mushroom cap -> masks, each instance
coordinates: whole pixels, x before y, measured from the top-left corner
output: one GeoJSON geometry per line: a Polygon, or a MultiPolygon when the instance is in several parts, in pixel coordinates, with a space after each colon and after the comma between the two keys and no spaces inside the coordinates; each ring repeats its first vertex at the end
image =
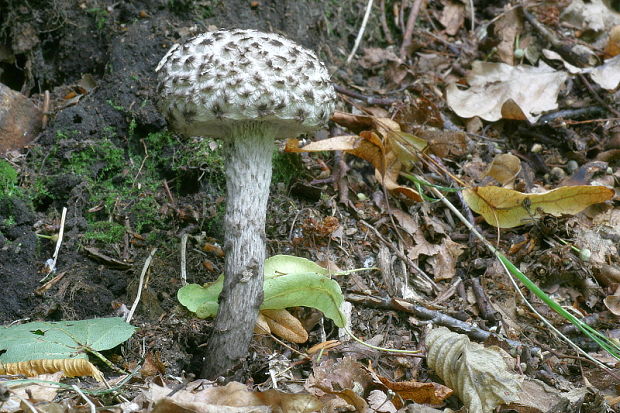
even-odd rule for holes
{"type": "Polygon", "coordinates": [[[235,30],[220,30],[201,34],[171,48],[156,67],[159,79],[158,91],[161,97],[159,107],[175,130],[187,136],[225,137],[231,134],[233,129],[247,123],[255,127],[269,127],[277,137],[293,137],[316,129],[327,122],[334,110],[336,97],[327,69],[313,52],[278,34],[239,29],[235,30]]]}

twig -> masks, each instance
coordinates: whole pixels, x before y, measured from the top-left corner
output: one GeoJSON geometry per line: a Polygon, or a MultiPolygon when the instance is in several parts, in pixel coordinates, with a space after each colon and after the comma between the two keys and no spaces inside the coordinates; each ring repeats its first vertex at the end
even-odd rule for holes
{"type": "Polygon", "coordinates": [[[183,286],[187,285],[187,281],[186,260],[186,249],[188,237],[188,233],[184,233],[181,238],[181,252],[180,250],[181,256],[181,281],[183,286]]]}
{"type": "Polygon", "coordinates": [[[46,129],[49,117],[50,109],[50,95],[49,90],[45,90],[44,94],[44,98],[42,111],[43,115],[42,120],[42,129],[46,129]]]}
{"type": "Polygon", "coordinates": [[[147,258],[145,262],[140,276],[137,294],[126,320],[127,323],[130,323],[131,320],[139,302],[141,297],[141,294],[144,282],[145,275],[150,265],[152,259],[158,248],[154,248],[151,252],[147,258]]]}
{"type": "Polygon", "coordinates": [[[579,73],[578,76],[582,83],[585,85],[589,92],[596,101],[603,106],[616,117],[620,117],[620,112],[614,108],[602,99],[594,90],[583,74],[579,73]]]}
{"type": "Polygon", "coordinates": [[[96,407],[92,401],[81,391],[77,385],[72,385],[72,388],[81,396],[84,401],[88,404],[90,413],[96,413],[96,407]]]}
{"type": "Polygon", "coordinates": [[[381,0],[380,3],[381,14],[380,15],[380,21],[385,37],[387,43],[391,45],[394,44],[394,40],[391,35],[389,28],[387,24],[386,15],[385,0],[381,0]]]}
{"type": "Polygon", "coordinates": [[[355,294],[347,294],[345,298],[349,302],[375,308],[399,311],[405,313],[412,314],[421,319],[430,321],[437,325],[448,327],[452,330],[466,335],[474,340],[484,341],[491,337],[497,337],[498,340],[504,341],[514,348],[520,347],[529,347],[531,352],[535,354],[540,353],[540,348],[536,347],[527,346],[523,343],[505,338],[500,337],[493,333],[484,330],[474,325],[462,321],[445,314],[438,311],[429,309],[423,306],[410,303],[404,300],[392,298],[385,298],[355,294]]]}
{"type": "Polygon", "coordinates": [[[53,254],[51,263],[47,266],[50,271],[41,281],[45,280],[45,279],[55,271],[56,271],[56,265],[59,253],[59,250],[63,240],[65,222],[66,218],[67,208],[63,207],[60,224],[59,232],[54,254],[53,254]]]}
{"type": "Polygon", "coordinates": [[[471,10],[471,14],[470,19],[471,17],[471,22],[470,31],[473,32],[474,32],[475,28],[475,13],[474,2],[473,0],[469,0],[470,10],[471,10]]]}
{"type": "Polygon", "coordinates": [[[501,318],[501,314],[496,311],[491,304],[482,286],[479,278],[471,278],[472,288],[477,305],[481,313],[482,318],[492,323],[497,323],[501,318]]]}
{"type": "Polygon", "coordinates": [[[408,50],[412,43],[412,38],[416,20],[424,0],[415,0],[415,1],[411,9],[407,20],[406,27],[403,37],[403,40],[400,51],[400,59],[405,60],[408,50]]]}
{"type": "Polygon", "coordinates": [[[361,42],[370,14],[373,4],[373,0],[368,0],[366,9],[361,26],[358,32],[358,34],[353,47],[346,61],[347,65],[350,63],[358,48],[361,42]]]}
{"type": "Polygon", "coordinates": [[[396,247],[389,242],[379,233],[377,229],[363,220],[358,221],[368,228],[372,230],[379,239],[395,253],[398,257],[409,265],[420,276],[431,285],[434,291],[439,291],[439,288],[435,282],[420,268],[410,259],[405,255],[399,251],[396,247]]]}
{"type": "Polygon", "coordinates": [[[364,101],[367,105],[377,105],[390,106],[397,102],[401,99],[389,98],[378,98],[361,94],[361,93],[348,89],[336,84],[334,88],[337,92],[350,97],[364,101]]]}

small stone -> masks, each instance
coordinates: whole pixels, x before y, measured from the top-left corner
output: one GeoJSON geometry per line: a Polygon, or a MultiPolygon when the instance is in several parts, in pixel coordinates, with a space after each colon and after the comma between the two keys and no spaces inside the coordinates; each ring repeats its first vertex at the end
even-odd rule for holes
{"type": "Polygon", "coordinates": [[[536,143],[532,145],[531,150],[532,153],[538,153],[542,151],[543,147],[541,144],[537,143],[536,143]]]}
{"type": "Polygon", "coordinates": [[[560,180],[566,177],[566,173],[565,172],[562,168],[558,167],[553,167],[550,172],[551,176],[554,178],[558,180],[560,180]]]}
{"type": "Polygon", "coordinates": [[[569,160],[566,165],[566,169],[569,174],[573,174],[579,167],[578,163],[574,160],[569,160]]]}

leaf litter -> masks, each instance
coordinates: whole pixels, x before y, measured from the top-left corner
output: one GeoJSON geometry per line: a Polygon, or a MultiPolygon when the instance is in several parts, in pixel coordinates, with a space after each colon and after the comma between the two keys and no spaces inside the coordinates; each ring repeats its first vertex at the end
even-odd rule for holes
{"type": "MultiPolygon", "coordinates": [[[[618,407],[618,394],[612,378],[619,376],[613,358],[591,346],[534,297],[529,297],[542,314],[612,370],[602,373],[541,325],[513,288],[499,264],[434,196],[428,185],[441,189],[478,229],[563,306],[610,337],[617,340],[620,274],[618,255],[618,158],[611,152],[618,149],[617,103],[618,69],[613,46],[617,13],[603,2],[572,1],[543,5],[526,2],[525,7],[568,48],[548,44],[517,7],[471,6],[447,0],[435,3],[423,2],[407,53],[401,56],[376,33],[389,32],[392,39],[407,35],[407,16],[414,16],[414,7],[385,1],[373,8],[366,46],[348,67],[339,53],[332,53],[336,82],[342,86],[341,112],[334,115],[332,131],[309,144],[288,140],[285,149],[301,159],[296,179],[305,189],[319,189],[312,203],[279,191],[275,193],[268,227],[270,254],[287,266],[283,253],[310,258],[270,272],[278,295],[269,299],[253,349],[255,363],[243,370],[247,382],[216,383],[186,380],[179,370],[163,364],[171,375],[135,377],[143,388],[120,407],[124,411],[392,411],[435,407],[439,412],[466,406],[472,411],[490,412],[497,404],[518,411],[572,411],[602,411],[618,407]],[[425,358],[397,355],[363,347],[341,332],[345,324],[367,342],[390,348],[426,349],[425,358]],[[574,61],[571,47],[578,45],[590,49],[600,60],[590,66],[574,61]],[[436,347],[437,326],[447,326],[466,335],[444,332],[450,345],[436,347]],[[480,330],[490,333],[484,346],[474,343],[480,330]],[[346,269],[376,267],[382,270],[347,274],[346,269]],[[341,309],[340,295],[354,303],[348,310],[341,309]],[[319,275],[312,279],[290,277],[294,273],[319,275]],[[307,293],[311,285],[323,292],[315,297],[307,293]],[[321,261],[346,271],[328,271],[321,261]],[[264,335],[268,330],[280,336],[281,342],[264,335]],[[420,304],[426,312],[404,311],[420,304]]],[[[167,307],[155,324],[143,313],[140,337],[146,344],[171,337],[165,328],[179,326],[191,336],[185,348],[188,357],[204,339],[204,322],[193,316],[210,317],[217,311],[218,275],[201,272],[203,258],[193,269],[195,280],[178,298],[191,312],[167,307]]],[[[197,202],[172,188],[171,196],[195,212],[206,209],[216,215],[219,199],[197,202]]],[[[221,263],[222,249],[206,249],[213,269],[221,263]]],[[[51,401],[55,391],[39,399],[28,394],[32,402],[51,401]]],[[[125,358],[138,360],[135,341],[125,358]]],[[[124,247],[120,244],[105,251],[115,257],[124,247]]],[[[127,243],[125,250],[140,250],[140,245],[127,243]]],[[[175,227],[170,233],[181,232],[181,216],[175,227]]],[[[193,252],[200,256],[201,242],[193,252]]],[[[73,102],[79,107],[86,99],[73,102]]]]}

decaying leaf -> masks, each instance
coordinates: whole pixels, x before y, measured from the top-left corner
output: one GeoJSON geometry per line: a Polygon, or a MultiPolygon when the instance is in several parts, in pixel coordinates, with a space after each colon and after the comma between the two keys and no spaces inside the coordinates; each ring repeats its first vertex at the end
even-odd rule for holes
{"type": "Polygon", "coordinates": [[[467,336],[455,333],[444,327],[432,329],[426,338],[428,364],[460,398],[470,413],[491,413],[498,405],[517,401],[520,388],[519,384],[522,379],[517,375],[509,371],[498,347],[484,348],[481,344],[471,342],[467,336]]]}
{"type": "Polygon", "coordinates": [[[558,108],[557,97],[561,87],[568,77],[567,73],[555,70],[543,62],[537,67],[524,65],[512,66],[502,63],[496,63],[477,61],[472,64],[472,70],[466,78],[470,87],[467,91],[459,89],[455,83],[450,84],[446,91],[448,105],[459,117],[468,118],[478,116],[488,121],[496,121],[502,118],[521,120],[527,120],[533,124],[543,112],[558,108]]]}
{"type": "Polygon", "coordinates": [[[517,176],[521,170],[521,162],[519,158],[511,154],[499,154],[494,159],[485,172],[485,175],[492,177],[503,186],[513,183],[517,176]]]}
{"type": "Polygon", "coordinates": [[[299,141],[295,139],[288,139],[285,146],[285,152],[312,152],[341,150],[370,162],[375,169],[376,179],[385,186],[388,191],[399,193],[417,202],[423,200],[418,192],[408,187],[398,184],[397,180],[401,169],[417,159],[416,153],[423,150],[427,146],[427,142],[413,135],[401,131],[399,125],[390,119],[370,117],[361,118],[352,116],[348,117],[342,116],[342,122],[349,125],[355,130],[357,126],[369,123],[377,132],[366,130],[360,131],[358,135],[346,135],[309,143],[303,147],[299,147],[299,141]]]}
{"type": "Polygon", "coordinates": [[[467,188],[463,192],[464,199],[472,210],[482,215],[488,224],[502,228],[512,228],[523,224],[546,213],[556,216],[577,214],[590,205],[610,200],[614,195],[614,190],[603,186],[573,186],[561,187],[544,193],[532,194],[523,193],[509,189],[493,186],[467,188]]]}
{"type": "MultiPolygon", "coordinates": [[[[25,383],[18,385],[11,385],[8,399],[3,398],[4,394],[0,395],[0,409],[3,413],[24,412],[22,400],[28,400],[31,404],[36,405],[39,410],[50,412],[55,410],[50,409],[48,403],[55,399],[59,390],[59,386],[51,383],[33,383],[25,383]]],[[[37,380],[52,382],[59,382],[63,376],[63,372],[59,372],[52,374],[43,374],[36,376],[37,380]]],[[[59,404],[57,411],[65,411],[59,404]]]]}
{"type": "Polygon", "coordinates": [[[610,59],[606,60],[603,64],[592,69],[589,76],[601,87],[608,90],[615,90],[620,84],[620,54],[610,59]]]}
{"type": "Polygon", "coordinates": [[[452,395],[453,390],[440,384],[430,382],[428,383],[413,381],[395,382],[390,380],[386,377],[381,376],[377,376],[380,380],[387,388],[396,393],[398,397],[394,399],[395,406],[400,409],[403,405],[402,400],[408,400],[415,401],[416,403],[436,405],[442,404],[448,397],[452,395]]]}
{"type": "MultiPolygon", "coordinates": [[[[308,334],[299,320],[285,309],[267,310],[265,309],[260,311],[260,317],[268,327],[267,333],[268,331],[288,341],[296,343],[305,343],[308,339],[308,334]]],[[[263,325],[262,329],[265,329],[263,325]]]]}
{"type": "Polygon", "coordinates": [[[47,373],[54,373],[63,371],[66,377],[86,376],[90,376],[94,378],[99,382],[103,382],[103,374],[91,363],[85,359],[39,359],[34,360],[10,363],[0,363],[0,374],[17,375],[24,375],[30,377],[47,373]]]}

